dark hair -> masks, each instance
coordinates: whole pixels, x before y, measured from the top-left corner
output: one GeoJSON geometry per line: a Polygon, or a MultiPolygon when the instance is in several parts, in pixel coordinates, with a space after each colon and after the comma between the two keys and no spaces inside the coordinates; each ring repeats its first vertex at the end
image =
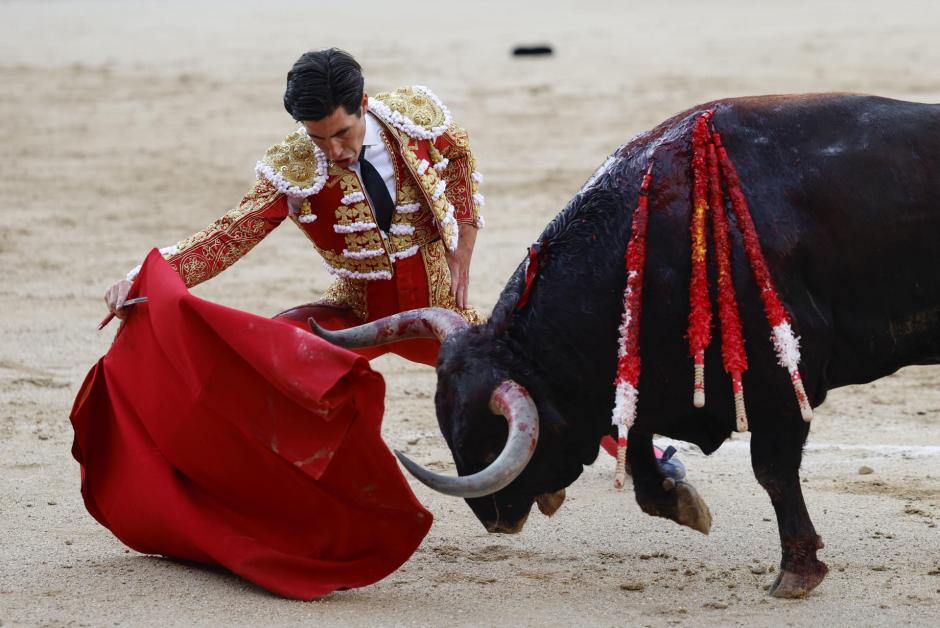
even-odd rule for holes
{"type": "Polygon", "coordinates": [[[285,108],[297,121],[308,120],[319,120],[329,116],[341,105],[349,115],[359,111],[362,99],[364,81],[359,63],[348,53],[338,48],[331,48],[326,50],[305,52],[295,63],[287,75],[287,83],[283,101],[285,108]]]}

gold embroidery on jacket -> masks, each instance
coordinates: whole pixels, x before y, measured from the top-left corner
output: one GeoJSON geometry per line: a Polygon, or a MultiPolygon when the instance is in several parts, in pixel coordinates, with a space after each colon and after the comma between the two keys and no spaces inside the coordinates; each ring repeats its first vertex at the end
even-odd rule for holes
{"type": "Polygon", "coordinates": [[[290,134],[280,143],[269,148],[262,159],[263,163],[269,166],[276,172],[280,174],[289,185],[305,188],[312,184],[317,175],[317,161],[311,140],[305,133],[297,131],[290,134]]]}
{"type": "Polygon", "coordinates": [[[445,168],[444,177],[447,182],[446,196],[455,207],[458,214],[464,214],[462,221],[467,222],[466,214],[467,210],[472,218],[471,222],[476,222],[479,217],[479,209],[473,195],[478,192],[478,183],[472,179],[472,173],[476,171],[476,160],[470,149],[468,133],[465,129],[453,123],[445,133],[444,137],[449,141],[442,152],[449,160],[449,165],[445,168]]]}
{"type": "Polygon", "coordinates": [[[322,249],[318,247],[318,250],[328,265],[334,268],[342,269],[362,273],[369,273],[383,271],[391,274],[392,267],[387,255],[383,255],[361,258],[351,258],[327,249],[322,249]]]}
{"type": "Polygon", "coordinates": [[[461,315],[471,324],[481,324],[485,319],[473,308],[458,308],[456,302],[450,291],[452,282],[450,270],[446,261],[444,245],[439,240],[424,246],[421,250],[428,282],[429,298],[429,307],[442,307],[453,310],[461,315]]]}
{"type": "Polygon", "coordinates": [[[469,147],[469,137],[467,131],[462,127],[452,123],[445,132],[445,135],[450,141],[451,146],[460,149],[459,151],[445,150],[443,155],[450,158],[454,152],[458,152],[463,153],[468,151],[469,147]]]}
{"type": "Polygon", "coordinates": [[[240,204],[203,230],[177,243],[177,254],[182,253],[195,245],[205,241],[220,233],[229,230],[241,218],[249,213],[263,209],[275,201],[279,193],[273,184],[262,178],[258,178],[254,187],[242,200],[240,204]]]}
{"type": "Polygon", "coordinates": [[[351,252],[357,252],[377,250],[382,250],[384,256],[384,246],[378,229],[371,229],[371,230],[346,234],[346,247],[351,252]]]}
{"type": "Polygon", "coordinates": [[[280,193],[267,179],[259,178],[252,191],[244,197],[239,205],[221,217],[205,229],[177,243],[177,252],[166,259],[175,268],[187,287],[192,287],[216,275],[242,257],[264,238],[267,232],[267,224],[265,219],[254,214],[262,211],[277,199],[280,193]]]}
{"type": "Polygon", "coordinates": [[[197,255],[191,255],[181,261],[178,268],[178,273],[188,287],[196,285],[209,278],[209,265],[207,261],[204,257],[197,255]]]}
{"type": "Polygon", "coordinates": [[[398,196],[397,205],[405,205],[420,202],[421,199],[416,186],[412,181],[404,180],[398,190],[398,196]]]}
{"type": "MultiPolygon", "coordinates": [[[[340,225],[348,225],[352,223],[374,223],[373,213],[367,202],[363,200],[348,205],[340,203],[337,207],[335,212],[336,216],[336,223],[340,225]]],[[[363,193],[359,179],[354,173],[348,170],[344,170],[339,179],[342,192],[344,196],[356,193],[363,193]]]]}
{"type": "Polygon", "coordinates": [[[445,120],[445,112],[428,97],[416,91],[411,87],[401,87],[392,92],[382,92],[376,95],[376,99],[382,102],[392,110],[401,113],[417,125],[429,129],[442,125],[445,120]]]}
{"type": "Polygon", "coordinates": [[[399,163],[395,156],[398,152],[398,144],[392,138],[384,123],[377,116],[373,119],[379,120],[381,130],[380,134],[383,142],[388,153],[391,158],[395,181],[396,197],[394,200],[397,204],[402,202],[397,193],[402,187],[404,178],[401,173],[399,163]]]}
{"type": "Polygon", "coordinates": [[[430,204],[432,213],[437,223],[437,227],[442,237],[449,242],[457,238],[456,223],[452,216],[448,216],[448,200],[446,192],[434,200],[434,194],[441,179],[433,167],[427,167],[423,174],[417,173],[421,163],[415,153],[418,144],[416,142],[413,149],[411,145],[402,152],[407,164],[416,177],[419,184],[426,197],[426,201],[430,204]]]}

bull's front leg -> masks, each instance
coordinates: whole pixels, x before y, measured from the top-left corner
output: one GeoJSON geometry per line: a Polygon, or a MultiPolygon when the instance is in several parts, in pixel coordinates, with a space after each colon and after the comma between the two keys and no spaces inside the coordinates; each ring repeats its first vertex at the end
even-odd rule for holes
{"type": "Polygon", "coordinates": [[[648,514],[667,518],[706,534],[710,531],[712,519],[709,509],[694,487],[683,480],[677,481],[665,475],[656,460],[652,443],[652,434],[638,431],[635,427],[630,429],[628,436],[627,455],[633,480],[636,499],[642,510],[648,514]]]}
{"type": "Polygon", "coordinates": [[[757,480],[767,492],[775,509],[782,549],[782,557],[778,576],[768,592],[775,597],[788,598],[803,597],[823,580],[828,571],[827,565],[816,558],[816,551],[823,548],[822,540],[817,534],[808,513],[802,493],[799,475],[803,446],[808,430],[808,424],[801,422],[796,426],[790,418],[779,417],[776,424],[773,418],[767,428],[762,430],[756,425],[751,440],[752,466],[757,480]]]}

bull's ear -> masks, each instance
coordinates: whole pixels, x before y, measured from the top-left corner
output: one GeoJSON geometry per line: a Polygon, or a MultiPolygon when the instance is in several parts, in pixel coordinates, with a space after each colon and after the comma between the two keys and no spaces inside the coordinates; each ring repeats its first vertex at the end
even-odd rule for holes
{"type": "Polygon", "coordinates": [[[569,432],[571,424],[557,408],[550,395],[545,395],[536,401],[542,431],[547,431],[555,435],[563,435],[569,432]]]}
{"type": "Polygon", "coordinates": [[[591,464],[595,461],[598,454],[598,446],[596,438],[587,427],[587,423],[578,423],[584,420],[583,416],[567,417],[559,411],[556,405],[549,395],[537,402],[541,426],[543,434],[547,432],[562,439],[566,443],[566,447],[576,455],[571,461],[578,461],[565,476],[567,481],[559,486],[567,486],[577,478],[581,471],[581,464],[591,464]]]}

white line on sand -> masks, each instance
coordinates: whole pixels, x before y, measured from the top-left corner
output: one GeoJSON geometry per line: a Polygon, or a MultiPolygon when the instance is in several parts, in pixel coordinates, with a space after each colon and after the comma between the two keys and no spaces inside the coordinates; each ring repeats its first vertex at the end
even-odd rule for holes
{"type": "MultiPolygon", "coordinates": [[[[940,456],[940,446],[932,445],[863,444],[837,443],[810,443],[805,446],[806,451],[811,453],[835,451],[858,452],[865,452],[889,456],[922,457],[940,456]]],[[[750,445],[748,440],[725,441],[714,455],[719,455],[724,452],[749,453],[750,445]]],[[[658,446],[663,447],[672,444],[680,451],[698,450],[687,443],[664,438],[657,438],[655,441],[658,446]]]]}

